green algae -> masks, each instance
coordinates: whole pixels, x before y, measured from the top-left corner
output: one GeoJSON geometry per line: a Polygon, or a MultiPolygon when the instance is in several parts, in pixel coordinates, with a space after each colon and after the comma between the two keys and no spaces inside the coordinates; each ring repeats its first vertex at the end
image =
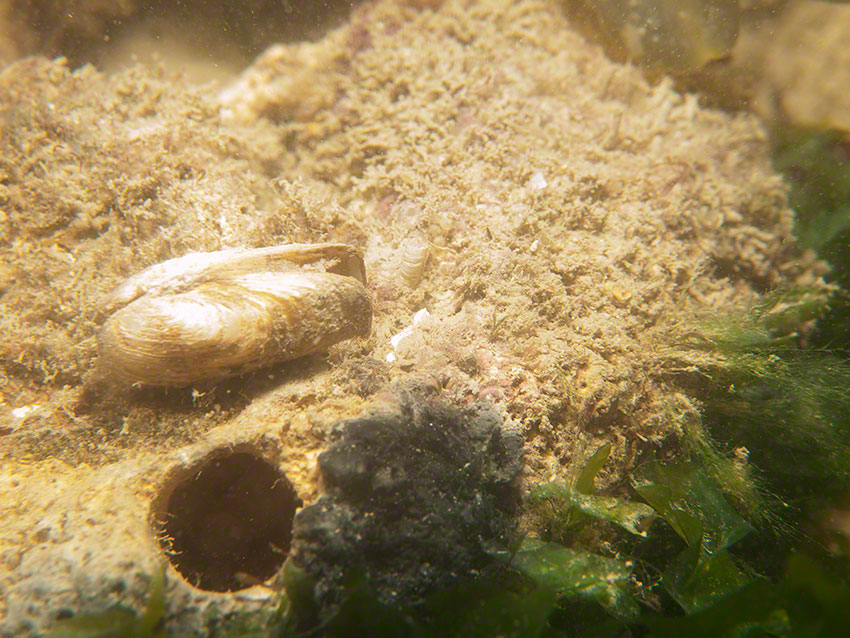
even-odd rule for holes
{"type": "Polygon", "coordinates": [[[611,450],[611,443],[599,447],[588,460],[572,485],[558,481],[542,484],[533,489],[527,497],[528,506],[537,510],[545,519],[549,534],[556,538],[565,537],[571,529],[591,519],[603,520],[613,523],[634,534],[644,536],[654,513],[651,507],[615,497],[597,495],[594,485],[594,479],[609,457],[611,450]]]}
{"type": "Polygon", "coordinates": [[[801,348],[800,328],[823,310],[825,301],[822,294],[801,289],[764,295],[758,303],[738,314],[717,315],[696,322],[680,341],[680,361],[706,381],[698,391],[703,403],[702,419],[688,424],[690,447],[712,475],[733,492],[741,492],[732,485],[732,466],[749,464],[751,473],[744,481],[750,483],[748,510],[765,514],[766,500],[759,503],[754,491],[761,482],[783,502],[797,505],[811,495],[836,494],[850,486],[850,364],[827,351],[801,348]]]}

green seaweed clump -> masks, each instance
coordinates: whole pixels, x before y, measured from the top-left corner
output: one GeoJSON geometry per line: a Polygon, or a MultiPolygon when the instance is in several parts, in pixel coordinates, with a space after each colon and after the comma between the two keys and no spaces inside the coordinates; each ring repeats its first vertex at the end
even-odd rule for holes
{"type": "Polygon", "coordinates": [[[640,624],[649,629],[649,638],[677,638],[681,636],[700,638],[751,636],[805,637],[836,636],[844,635],[850,619],[850,586],[846,577],[847,569],[835,570],[835,565],[824,565],[803,554],[794,553],[789,556],[783,576],[775,583],[762,579],[752,580],[733,593],[692,614],[674,617],[648,613],[641,617],[640,624]]]}
{"type": "MultiPolygon", "coordinates": [[[[740,545],[744,539],[760,533],[731,506],[721,487],[697,462],[665,463],[653,460],[638,467],[631,478],[635,494],[647,502],[642,505],[656,514],[655,520],[663,520],[680,540],[665,540],[664,530],[654,527],[633,546],[619,542],[616,558],[587,562],[580,553],[555,543],[529,542],[524,552],[540,552],[540,556],[518,554],[510,563],[536,581],[551,587],[560,593],[543,634],[505,634],[517,636],[607,636],[642,635],[654,638],[749,636],[774,636],[785,637],[841,635],[850,620],[850,589],[848,559],[831,556],[813,557],[795,550],[786,556],[784,572],[774,582],[754,571],[740,545]],[[592,597],[609,616],[589,615],[577,606],[578,594],[592,597]],[[631,571],[661,574],[647,586],[627,574],[631,571]],[[603,572],[592,567],[608,560],[608,582],[601,578],[603,572]],[[588,576],[584,584],[576,572],[588,576]]],[[[532,492],[531,507],[537,507],[540,499],[574,508],[551,483],[532,492]]],[[[586,479],[596,472],[605,451],[593,455],[582,473],[586,479]]],[[[783,562],[780,546],[769,543],[778,561],[783,562]]]]}
{"type": "Polygon", "coordinates": [[[580,525],[594,519],[613,523],[634,534],[645,536],[645,531],[654,514],[652,508],[646,505],[614,497],[596,495],[593,482],[596,476],[610,455],[611,443],[602,446],[589,458],[573,484],[557,481],[539,485],[529,493],[527,500],[528,510],[532,512],[541,524],[543,536],[562,542],[580,525]]]}
{"type": "MultiPolygon", "coordinates": [[[[693,393],[701,396],[703,407],[700,423],[691,423],[689,439],[694,452],[713,477],[734,493],[734,474],[728,466],[742,460],[758,474],[747,479],[754,486],[760,486],[762,497],[768,492],[778,496],[773,512],[794,513],[808,502],[836,496],[850,489],[850,364],[829,352],[802,348],[797,330],[823,312],[825,301],[821,293],[804,290],[793,290],[765,295],[758,304],[737,315],[715,316],[693,324],[683,334],[677,353],[679,371],[695,373],[704,381],[693,393]]],[[[765,515],[765,501],[752,496],[746,510],[765,515]]]]}
{"type": "Polygon", "coordinates": [[[749,583],[752,578],[739,568],[728,549],[754,530],[728,503],[714,482],[710,480],[698,465],[689,462],[666,465],[653,461],[638,467],[632,480],[636,492],[654,508],[687,545],[664,570],[661,582],[665,589],[687,614],[692,614],[703,610],[749,583]]]}

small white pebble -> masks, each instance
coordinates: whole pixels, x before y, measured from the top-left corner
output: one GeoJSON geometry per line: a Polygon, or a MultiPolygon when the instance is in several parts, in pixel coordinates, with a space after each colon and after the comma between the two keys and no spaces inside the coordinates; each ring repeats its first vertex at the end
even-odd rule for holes
{"type": "Polygon", "coordinates": [[[14,418],[19,419],[23,419],[39,409],[41,406],[33,404],[35,405],[24,406],[12,409],[11,414],[14,418]]]}
{"type": "Polygon", "coordinates": [[[528,184],[529,187],[534,190],[541,190],[545,188],[548,184],[542,173],[538,171],[538,172],[533,173],[529,179],[528,184]]]}

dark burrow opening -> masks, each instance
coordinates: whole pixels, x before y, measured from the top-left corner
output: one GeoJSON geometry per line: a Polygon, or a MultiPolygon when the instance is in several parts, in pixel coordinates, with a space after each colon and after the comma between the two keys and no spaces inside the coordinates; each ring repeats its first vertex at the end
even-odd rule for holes
{"type": "Polygon", "coordinates": [[[273,576],[282,566],[290,547],[294,514],[301,502],[289,480],[275,466],[251,451],[229,451],[225,454],[214,455],[189,468],[160,495],[152,516],[160,543],[174,568],[191,584],[201,589],[222,592],[240,589],[273,576]]]}

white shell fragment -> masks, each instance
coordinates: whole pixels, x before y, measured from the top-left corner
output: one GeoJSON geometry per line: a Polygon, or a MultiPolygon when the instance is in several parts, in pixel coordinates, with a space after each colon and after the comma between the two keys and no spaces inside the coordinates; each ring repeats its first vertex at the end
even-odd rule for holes
{"type": "Polygon", "coordinates": [[[431,316],[429,312],[426,308],[422,308],[413,315],[412,322],[398,333],[394,335],[390,338],[390,344],[393,350],[385,356],[388,363],[395,362],[398,358],[398,352],[400,344],[406,339],[413,335],[416,327],[431,316]]]}
{"type": "Polygon", "coordinates": [[[340,244],[292,245],[265,248],[197,253],[163,262],[130,277],[104,300],[101,307],[109,315],[99,334],[100,365],[107,375],[131,384],[158,386],[186,386],[197,382],[218,380],[315,352],[347,338],[369,335],[372,312],[361,254],[351,247],[340,244]],[[332,261],[326,271],[304,270],[295,267],[321,260],[332,261]]]}

